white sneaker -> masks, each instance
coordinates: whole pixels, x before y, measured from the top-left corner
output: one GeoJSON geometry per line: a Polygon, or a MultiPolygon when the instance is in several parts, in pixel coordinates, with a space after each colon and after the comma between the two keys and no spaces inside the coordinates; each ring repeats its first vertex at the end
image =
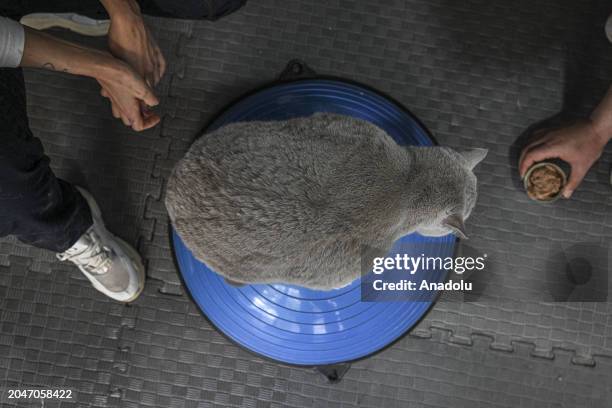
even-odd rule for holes
{"type": "Polygon", "coordinates": [[[606,23],[605,28],[606,35],[609,41],[612,43],[612,13],[608,18],[606,23]]]}
{"type": "Polygon", "coordinates": [[[70,261],[76,265],[98,291],[115,300],[126,303],[135,300],[143,290],[145,281],[145,272],[140,255],[128,244],[108,231],[105,227],[101,216],[101,212],[93,197],[86,191],[81,188],[77,188],[90,206],[93,222],[92,227],[80,237],[78,241],[70,248],[64,252],[57,254],[57,258],[62,261],[70,261]]]}
{"type": "Polygon", "coordinates": [[[58,27],[70,30],[83,35],[90,36],[104,36],[108,33],[110,25],[110,20],[96,20],[88,17],[73,13],[33,13],[24,16],[20,19],[21,24],[37,30],[43,30],[54,27],[58,27]]]}

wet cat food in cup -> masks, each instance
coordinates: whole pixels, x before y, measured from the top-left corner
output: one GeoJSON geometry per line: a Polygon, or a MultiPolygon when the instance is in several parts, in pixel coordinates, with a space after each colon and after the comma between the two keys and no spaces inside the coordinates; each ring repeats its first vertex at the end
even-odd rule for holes
{"type": "Polygon", "coordinates": [[[547,162],[540,162],[529,168],[524,178],[524,185],[528,196],[532,199],[539,202],[552,202],[559,198],[564,187],[567,181],[567,177],[565,172],[560,167],[553,163],[547,162]]]}

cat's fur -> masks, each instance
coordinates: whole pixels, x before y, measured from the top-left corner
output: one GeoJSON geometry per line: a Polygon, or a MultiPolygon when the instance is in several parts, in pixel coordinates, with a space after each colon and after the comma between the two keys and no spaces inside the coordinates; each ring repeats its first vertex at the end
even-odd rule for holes
{"type": "Polygon", "coordinates": [[[289,283],[316,289],[331,289],[347,285],[360,275],[362,257],[366,248],[374,248],[383,256],[398,238],[413,231],[438,236],[453,232],[462,233],[463,220],[468,217],[476,201],[476,178],[471,170],[487,153],[483,148],[461,153],[442,147],[400,147],[382,130],[369,122],[335,114],[316,114],[310,117],[270,122],[247,122],[231,124],[205,135],[195,142],[186,155],[176,166],[168,182],[166,205],[175,229],[195,257],[229,280],[242,283],[289,283]]]}

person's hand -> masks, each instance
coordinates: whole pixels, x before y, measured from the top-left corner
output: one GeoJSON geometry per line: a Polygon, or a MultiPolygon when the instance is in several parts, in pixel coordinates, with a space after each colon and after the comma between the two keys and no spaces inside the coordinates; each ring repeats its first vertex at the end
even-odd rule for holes
{"type": "Polygon", "coordinates": [[[108,44],[110,52],[116,57],[126,62],[147,82],[150,87],[155,87],[166,71],[166,62],[156,41],[144,23],[138,4],[132,0],[122,0],[109,8],[111,20],[108,36],[108,44]]]}
{"type": "Polygon", "coordinates": [[[534,163],[547,159],[558,158],[563,160],[571,165],[571,175],[562,193],[563,197],[570,198],[588,171],[601,155],[607,141],[597,133],[591,121],[585,121],[565,127],[545,132],[539,137],[524,148],[519,159],[519,171],[522,178],[526,172],[534,163]]]}
{"type": "Polygon", "coordinates": [[[156,106],[159,102],[152,89],[140,75],[126,63],[114,57],[108,52],[62,40],[36,30],[25,28],[25,34],[26,38],[24,51],[20,66],[42,68],[95,78],[102,87],[101,93],[111,101],[113,114],[116,118],[121,118],[125,124],[137,131],[147,129],[159,123],[160,119],[157,115],[149,111],[147,107],[156,106]]]}
{"type": "MultiPolygon", "coordinates": [[[[101,0],[109,15],[111,20],[108,36],[108,46],[112,55],[128,64],[131,68],[131,76],[142,82],[143,79],[149,91],[159,82],[166,70],[166,62],[160,49],[143,20],[138,3],[134,0],[101,0]]],[[[159,117],[150,111],[149,107],[153,105],[140,98],[140,108],[138,113],[132,99],[123,98],[116,96],[110,91],[108,83],[100,82],[102,86],[101,95],[110,99],[113,113],[116,118],[120,118],[124,123],[138,131],[155,126],[159,121],[159,117]]]]}
{"type": "Polygon", "coordinates": [[[112,109],[113,116],[122,120],[125,125],[130,127],[136,131],[140,131],[148,129],[158,124],[160,120],[159,116],[149,110],[149,107],[156,106],[159,102],[153,91],[145,81],[128,64],[111,57],[111,68],[103,71],[95,77],[102,87],[101,94],[110,100],[112,109]]]}

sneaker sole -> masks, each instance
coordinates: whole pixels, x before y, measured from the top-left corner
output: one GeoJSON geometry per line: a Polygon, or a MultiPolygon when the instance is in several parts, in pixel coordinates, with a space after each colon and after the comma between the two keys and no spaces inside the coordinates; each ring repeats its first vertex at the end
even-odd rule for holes
{"type": "Polygon", "coordinates": [[[42,30],[56,27],[63,28],[87,36],[104,36],[108,33],[110,25],[110,20],[96,20],[81,16],[77,17],[87,21],[87,23],[76,21],[69,16],[75,16],[73,14],[34,13],[21,17],[20,23],[33,29],[42,30]]]}
{"type": "MultiPolygon", "coordinates": [[[[122,303],[129,303],[137,299],[144,289],[146,279],[146,275],[144,265],[142,261],[142,258],[132,246],[122,239],[118,237],[111,232],[106,230],[110,236],[118,242],[137,267],[138,278],[141,283],[136,293],[126,300],[122,300],[112,299],[122,303]]],[[[92,195],[86,190],[79,186],[75,186],[89,205],[92,216],[94,222],[98,222],[102,227],[106,228],[101,215],[101,210],[92,195]]],[[[91,278],[89,279],[96,288],[102,285],[94,283],[91,278]]],[[[105,295],[112,298],[105,291],[100,291],[105,295]]]]}
{"type": "Polygon", "coordinates": [[[144,266],[142,262],[142,258],[133,247],[122,239],[110,233],[114,238],[122,246],[124,251],[126,251],[128,255],[137,266],[137,271],[139,278],[139,282],[142,282],[137,291],[133,296],[126,300],[118,301],[124,303],[129,303],[137,299],[140,295],[144,289],[146,279],[146,275],[144,266]]]}

